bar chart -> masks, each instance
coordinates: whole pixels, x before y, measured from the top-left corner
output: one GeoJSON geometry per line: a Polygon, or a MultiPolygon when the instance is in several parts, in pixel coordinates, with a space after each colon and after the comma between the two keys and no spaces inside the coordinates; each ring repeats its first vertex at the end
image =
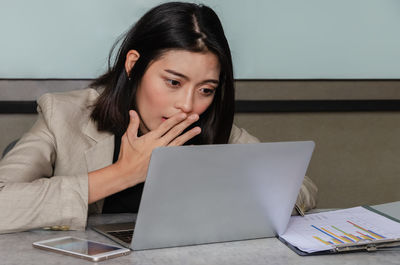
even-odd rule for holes
{"type": "Polygon", "coordinates": [[[346,222],[352,225],[357,231],[353,232],[347,232],[337,227],[338,226],[331,225],[329,229],[322,227],[318,227],[314,225],[310,225],[312,227],[321,233],[326,236],[332,240],[325,240],[318,236],[311,236],[316,240],[326,245],[331,245],[349,243],[356,243],[365,240],[373,241],[376,240],[385,239],[386,237],[371,230],[363,227],[352,222],[348,220],[346,222]]]}

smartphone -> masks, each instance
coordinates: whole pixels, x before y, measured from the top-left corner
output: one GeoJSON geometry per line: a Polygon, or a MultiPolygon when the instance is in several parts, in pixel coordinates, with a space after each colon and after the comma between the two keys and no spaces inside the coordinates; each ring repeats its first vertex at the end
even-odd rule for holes
{"type": "Polygon", "coordinates": [[[33,243],[33,247],[45,250],[47,250],[63,254],[80,258],[92,261],[100,261],[121,256],[130,254],[131,250],[126,248],[110,245],[93,241],[67,236],[69,237],[63,237],[40,241],[33,243]]]}

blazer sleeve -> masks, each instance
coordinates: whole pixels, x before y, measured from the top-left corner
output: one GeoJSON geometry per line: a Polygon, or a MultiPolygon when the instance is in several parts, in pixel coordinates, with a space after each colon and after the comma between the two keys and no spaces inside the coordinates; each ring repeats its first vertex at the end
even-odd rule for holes
{"type": "MultiPolygon", "coordinates": [[[[309,177],[305,176],[296,202],[296,205],[304,211],[304,212],[311,209],[316,207],[317,199],[318,188],[309,177]]],[[[261,142],[257,138],[251,135],[245,130],[242,128],[238,128],[237,126],[233,125],[229,141],[229,143],[254,143],[261,142]]],[[[297,214],[294,210],[292,214],[297,214]]]]}
{"type": "Polygon", "coordinates": [[[6,233],[46,227],[78,230],[84,229],[86,225],[88,205],[88,178],[87,174],[71,176],[53,176],[54,161],[57,155],[54,137],[48,125],[51,119],[51,107],[40,103],[39,99],[38,119],[30,131],[23,136],[17,144],[0,162],[0,233],[6,233]]]}

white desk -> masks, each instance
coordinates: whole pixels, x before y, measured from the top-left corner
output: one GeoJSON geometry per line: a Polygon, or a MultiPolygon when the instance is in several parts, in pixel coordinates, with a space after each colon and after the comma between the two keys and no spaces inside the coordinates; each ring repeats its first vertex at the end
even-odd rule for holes
{"type": "MultiPolygon", "coordinates": [[[[252,240],[174,248],[132,252],[130,255],[101,262],[99,264],[147,264],[152,265],[185,264],[202,264],[206,265],[215,264],[239,265],[248,264],[254,265],[259,264],[308,264],[313,265],[328,264],[362,264],[366,265],[373,264],[400,264],[400,250],[381,251],[370,253],[354,253],[303,257],[299,256],[278,240],[274,238],[252,240]]],[[[92,262],[33,248],[32,243],[36,241],[69,235],[109,243],[113,242],[89,228],[85,231],[45,231],[39,230],[10,234],[0,235],[0,264],[8,265],[13,264],[19,265],[24,264],[40,265],[47,264],[57,264],[61,265],[68,264],[93,264],[92,262]]],[[[96,224],[129,221],[136,217],[132,214],[120,214],[116,215],[106,215],[90,216],[89,225],[96,224]]],[[[400,202],[375,206],[374,208],[400,219],[400,202]]]]}

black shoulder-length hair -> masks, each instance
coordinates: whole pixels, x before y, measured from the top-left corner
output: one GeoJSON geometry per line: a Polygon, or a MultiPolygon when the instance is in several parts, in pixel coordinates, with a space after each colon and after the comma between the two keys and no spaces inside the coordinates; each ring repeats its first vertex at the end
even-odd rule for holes
{"type": "Polygon", "coordinates": [[[219,144],[228,142],[233,121],[234,111],[234,86],[231,53],[220,20],[214,11],[207,6],[190,3],[170,2],[155,7],[149,11],[124,35],[120,47],[117,52],[112,67],[111,63],[115,48],[119,42],[115,43],[110,53],[108,62],[109,70],[92,82],[91,87],[103,87],[104,89],[94,106],[91,117],[97,124],[98,130],[111,132],[117,135],[122,135],[126,130],[129,123],[129,109],[137,110],[136,101],[136,91],[148,66],[169,50],[185,50],[195,52],[212,52],[219,58],[220,70],[219,84],[216,90],[212,104],[201,116],[196,125],[202,127],[202,133],[191,140],[189,144],[219,144]],[[140,56],[129,74],[126,73],[125,66],[126,55],[131,50],[137,50],[140,56]]]}

